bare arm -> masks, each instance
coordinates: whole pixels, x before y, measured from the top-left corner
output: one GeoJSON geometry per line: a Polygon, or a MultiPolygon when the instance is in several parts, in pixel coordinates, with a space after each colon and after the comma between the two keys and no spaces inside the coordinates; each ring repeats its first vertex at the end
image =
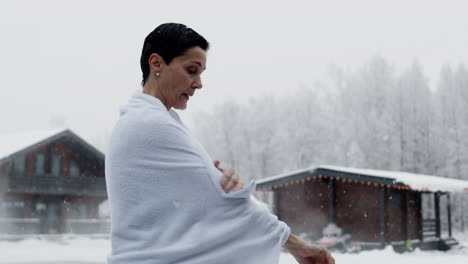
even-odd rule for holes
{"type": "Polygon", "coordinates": [[[302,240],[295,235],[291,233],[287,241],[283,246],[288,252],[294,256],[298,263],[303,264],[334,264],[335,262],[333,258],[330,254],[325,248],[310,244],[302,240]]]}

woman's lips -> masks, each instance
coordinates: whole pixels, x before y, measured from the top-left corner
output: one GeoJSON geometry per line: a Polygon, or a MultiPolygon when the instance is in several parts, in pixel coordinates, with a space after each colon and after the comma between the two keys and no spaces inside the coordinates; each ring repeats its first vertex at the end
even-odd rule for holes
{"type": "Polygon", "coordinates": [[[188,99],[189,101],[189,95],[188,95],[184,93],[183,95],[187,101],[188,99]]]}

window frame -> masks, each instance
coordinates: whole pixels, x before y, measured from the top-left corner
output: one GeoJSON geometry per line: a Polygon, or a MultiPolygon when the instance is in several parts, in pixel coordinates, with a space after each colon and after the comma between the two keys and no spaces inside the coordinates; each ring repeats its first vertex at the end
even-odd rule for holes
{"type": "Polygon", "coordinates": [[[52,151],[50,159],[51,157],[50,172],[51,176],[53,176],[57,177],[62,176],[63,168],[63,162],[64,158],[62,153],[54,152],[53,153],[52,151]],[[58,160],[58,173],[55,173],[54,168],[54,161],[56,157],[58,160]]]}
{"type": "Polygon", "coordinates": [[[43,152],[37,152],[35,153],[34,154],[34,174],[37,175],[45,175],[47,174],[46,169],[47,153],[43,152]],[[39,156],[42,155],[43,157],[42,172],[39,172],[38,169],[38,165],[37,167],[38,161],[38,156],[39,156]]]}
{"type": "Polygon", "coordinates": [[[82,167],[81,169],[80,162],[78,160],[72,157],[70,157],[68,167],[69,167],[68,172],[68,176],[73,177],[80,177],[81,175],[82,167]],[[78,173],[77,175],[73,175],[72,172],[72,164],[75,163],[78,169],[78,173]]]}
{"type": "Polygon", "coordinates": [[[11,168],[12,174],[13,175],[15,175],[22,176],[18,174],[23,174],[27,173],[28,169],[27,170],[28,160],[28,153],[23,153],[18,155],[13,159],[12,170],[11,168]],[[18,171],[17,169],[18,163],[23,163],[21,167],[22,169],[22,171],[18,171]],[[18,158],[19,159],[23,157],[23,161],[22,162],[18,162],[18,158]]]}

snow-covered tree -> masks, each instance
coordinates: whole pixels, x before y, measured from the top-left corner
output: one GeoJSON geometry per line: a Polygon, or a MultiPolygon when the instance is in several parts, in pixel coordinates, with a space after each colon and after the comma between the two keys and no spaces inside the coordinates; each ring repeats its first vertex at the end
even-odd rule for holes
{"type": "MultiPolygon", "coordinates": [[[[266,177],[284,172],[322,164],[389,170],[397,170],[459,178],[468,179],[468,136],[468,93],[468,72],[462,64],[454,71],[448,66],[443,66],[436,92],[431,91],[421,65],[416,61],[398,76],[395,72],[394,67],[382,57],[374,57],[356,71],[345,71],[337,65],[330,68],[331,82],[326,85],[293,89],[291,93],[282,97],[264,96],[260,98],[252,98],[246,103],[242,104],[232,101],[220,102],[211,113],[200,113],[195,123],[196,133],[213,158],[221,160],[224,166],[234,166],[244,181],[266,177]]],[[[454,227],[459,230],[464,228],[468,203],[466,195],[453,195],[451,199],[454,227]]],[[[428,198],[428,207],[432,208],[433,199],[428,198]]]]}
{"type": "Polygon", "coordinates": [[[405,171],[430,174],[430,147],[430,123],[432,118],[431,95],[429,88],[427,79],[423,74],[421,67],[418,62],[414,62],[410,69],[404,72],[400,78],[397,87],[397,103],[396,125],[398,133],[398,141],[400,148],[400,170],[405,171]]]}

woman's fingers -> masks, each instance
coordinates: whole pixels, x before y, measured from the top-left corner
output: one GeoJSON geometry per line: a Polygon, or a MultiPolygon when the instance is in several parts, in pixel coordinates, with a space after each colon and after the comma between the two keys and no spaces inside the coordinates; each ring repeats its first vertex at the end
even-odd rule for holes
{"type": "Polygon", "coordinates": [[[213,162],[215,167],[219,170],[222,171],[222,169],[218,166],[220,165],[220,161],[218,160],[214,160],[214,162],[213,162]]]}
{"type": "Polygon", "coordinates": [[[232,168],[227,168],[223,170],[223,176],[221,180],[221,185],[224,190],[227,191],[231,190],[233,186],[233,183],[232,183],[235,172],[232,168]]]}
{"type": "Polygon", "coordinates": [[[228,168],[221,170],[223,174],[223,175],[220,182],[221,186],[224,190],[227,190],[227,185],[231,180],[232,175],[234,174],[234,170],[232,168],[228,168]]]}
{"type": "Polygon", "coordinates": [[[239,183],[235,186],[233,190],[236,191],[242,190],[244,187],[244,185],[240,180],[239,183]]]}
{"type": "Polygon", "coordinates": [[[228,169],[224,169],[224,173],[221,179],[220,184],[224,191],[228,192],[232,190],[237,190],[238,188],[242,189],[243,185],[238,174],[231,168],[226,168],[228,169]]]}
{"type": "Polygon", "coordinates": [[[224,188],[225,191],[229,191],[235,187],[239,183],[240,179],[239,180],[239,175],[233,171],[233,175],[232,173],[225,185],[224,188]]]}
{"type": "Polygon", "coordinates": [[[322,263],[327,264],[335,264],[334,258],[331,255],[325,248],[321,247],[320,248],[320,257],[322,261],[322,263]]]}
{"type": "Polygon", "coordinates": [[[221,186],[225,192],[228,192],[232,190],[234,191],[238,191],[244,188],[244,184],[242,183],[238,174],[231,168],[221,168],[219,167],[220,163],[218,160],[214,160],[213,163],[216,168],[223,173],[223,175],[220,181],[221,186]]]}

